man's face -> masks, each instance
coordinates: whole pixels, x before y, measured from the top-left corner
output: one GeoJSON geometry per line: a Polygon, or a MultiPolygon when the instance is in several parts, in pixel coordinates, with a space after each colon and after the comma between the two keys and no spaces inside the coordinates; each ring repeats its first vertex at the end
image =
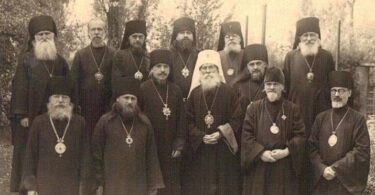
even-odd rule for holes
{"type": "Polygon", "coordinates": [[[125,114],[130,114],[134,113],[136,108],[137,102],[137,97],[131,94],[125,94],[123,95],[118,97],[116,100],[121,106],[125,114]]]}
{"type": "Polygon", "coordinates": [[[331,99],[332,107],[335,108],[340,108],[346,105],[350,96],[351,96],[351,90],[347,89],[349,88],[339,87],[332,87],[331,90],[331,99]]]}
{"type": "Polygon", "coordinates": [[[90,22],[88,27],[89,33],[89,37],[91,40],[93,46],[96,47],[100,47],[105,45],[104,40],[106,35],[105,26],[104,22],[100,20],[94,20],[90,22]]]}
{"type": "Polygon", "coordinates": [[[70,97],[65,95],[64,95],[54,94],[56,95],[52,95],[49,97],[49,101],[47,105],[48,112],[51,117],[51,118],[61,120],[65,118],[70,118],[72,114],[72,111],[73,107],[70,101],[70,97]]]}
{"type": "Polygon", "coordinates": [[[199,70],[200,70],[201,75],[200,82],[203,89],[204,90],[209,90],[219,85],[221,80],[220,79],[219,71],[217,66],[214,64],[207,63],[207,64],[202,65],[199,70]]]}
{"type": "Polygon", "coordinates": [[[168,64],[163,63],[159,63],[155,65],[151,70],[153,76],[156,80],[161,81],[166,81],[170,72],[170,68],[168,64]]]}
{"type": "Polygon", "coordinates": [[[219,74],[218,68],[215,64],[205,63],[207,64],[203,64],[200,68],[200,71],[202,75],[203,78],[212,78],[214,74],[219,74]]]}
{"type": "Polygon", "coordinates": [[[57,51],[54,39],[54,33],[49,31],[41,31],[34,35],[35,40],[33,41],[34,53],[37,59],[42,60],[52,60],[56,59],[57,55],[57,51]]]}
{"type": "Polygon", "coordinates": [[[38,42],[46,42],[52,40],[53,40],[54,36],[54,33],[50,31],[41,31],[37,33],[34,36],[35,40],[38,42]]]}
{"type": "Polygon", "coordinates": [[[300,36],[300,40],[299,47],[301,52],[303,56],[309,56],[316,55],[318,52],[320,45],[320,41],[319,36],[317,33],[313,32],[307,32],[303,34],[300,36]]]}
{"type": "Polygon", "coordinates": [[[265,91],[267,95],[268,100],[271,102],[272,102],[276,101],[280,99],[282,95],[282,91],[284,90],[284,86],[281,83],[277,82],[265,82],[265,91]]]}
{"type": "Polygon", "coordinates": [[[255,81],[261,81],[263,78],[265,71],[266,68],[268,64],[261,60],[253,60],[248,62],[247,67],[251,75],[251,79],[255,81]]]}
{"type": "Polygon", "coordinates": [[[193,41],[193,33],[191,31],[186,30],[178,32],[177,37],[176,35],[176,39],[177,41],[188,40],[193,41]]]}
{"type": "Polygon", "coordinates": [[[238,34],[232,33],[227,33],[224,38],[225,46],[224,50],[225,49],[228,52],[233,52],[237,53],[241,51],[241,38],[238,34]]]}
{"type": "Polygon", "coordinates": [[[317,40],[319,39],[319,35],[317,33],[313,32],[305,32],[307,33],[303,33],[300,37],[300,41],[306,45],[314,45],[317,40]]]}
{"type": "Polygon", "coordinates": [[[145,41],[145,35],[141,33],[133,33],[133,34],[129,36],[129,42],[132,47],[135,48],[139,49],[142,48],[143,45],[145,41]]]}
{"type": "Polygon", "coordinates": [[[50,95],[49,101],[53,106],[58,107],[64,107],[70,104],[70,97],[66,95],[52,95],[51,97],[50,95]]]}

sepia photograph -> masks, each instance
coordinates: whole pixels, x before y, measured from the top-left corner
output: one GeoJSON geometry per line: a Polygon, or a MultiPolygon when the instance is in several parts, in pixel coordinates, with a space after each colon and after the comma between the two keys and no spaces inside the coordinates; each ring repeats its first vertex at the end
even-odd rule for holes
{"type": "Polygon", "coordinates": [[[0,0],[0,195],[375,195],[375,16],[373,0],[0,0]]]}

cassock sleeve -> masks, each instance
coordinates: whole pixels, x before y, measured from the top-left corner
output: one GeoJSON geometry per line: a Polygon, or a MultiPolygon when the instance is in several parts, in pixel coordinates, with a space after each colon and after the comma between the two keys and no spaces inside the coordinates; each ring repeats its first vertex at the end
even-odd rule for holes
{"type": "Polygon", "coordinates": [[[39,140],[38,138],[39,130],[41,127],[38,119],[39,118],[35,119],[31,126],[28,137],[28,141],[26,147],[24,162],[23,166],[22,181],[20,189],[23,190],[29,191],[29,190],[33,191],[37,191],[37,185],[36,174],[38,163],[38,152],[39,154],[38,145],[39,140]]]}
{"type": "Polygon", "coordinates": [[[148,191],[151,191],[157,189],[164,188],[165,186],[163,180],[162,174],[160,168],[159,160],[157,154],[155,139],[153,130],[151,126],[147,127],[149,128],[147,135],[146,158],[146,168],[148,187],[148,191]]]}
{"type": "Polygon", "coordinates": [[[324,169],[328,166],[323,163],[323,161],[320,156],[319,151],[319,130],[321,127],[321,117],[318,116],[314,122],[312,128],[310,136],[308,140],[308,146],[309,156],[312,167],[312,179],[313,185],[315,185],[323,174],[324,170],[324,169]]]}
{"type": "Polygon", "coordinates": [[[28,116],[28,97],[29,81],[27,63],[25,57],[21,56],[18,60],[18,63],[15,74],[12,81],[12,94],[10,110],[10,118],[16,118],[21,119],[28,116]]]}
{"type": "Polygon", "coordinates": [[[90,186],[92,169],[90,148],[89,139],[89,135],[86,131],[85,133],[85,121],[82,117],[81,120],[81,140],[82,146],[81,144],[80,159],[80,174],[81,190],[83,190],[83,194],[89,194],[90,190],[90,186]]]}
{"type": "Polygon", "coordinates": [[[177,87],[176,99],[177,97],[176,114],[177,128],[176,137],[173,144],[173,150],[177,150],[182,151],[185,145],[186,141],[186,113],[181,90],[178,88],[177,87]]]}
{"type": "Polygon", "coordinates": [[[196,87],[192,92],[190,96],[187,101],[186,106],[186,117],[188,129],[188,136],[189,144],[190,144],[192,148],[194,153],[195,153],[200,145],[203,141],[203,138],[205,134],[205,132],[199,130],[199,129],[196,124],[195,117],[196,114],[194,108],[195,110],[195,108],[194,104],[197,98],[195,98],[195,93],[197,93],[196,87]]]}
{"type": "Polygon", "coordinates": [[[264,146],[257,142],[255,132],[257,125],[257,113],[256,111],[259,106],[259,102],[253,102],[255,103],[249,105],[247,109],[243,125],[241,141],[241,168],[244,170],[249,170],[249,169],[251,165],[252,164],[257,161],[264,150],[264,146]]]}
{"type": "Polygon", "coordinates": [[[76,106],[81,106],[83,102],[81,102],[81,98],[78,97],[82,97],[81,94],[81,87],[82,79],[81,81],[82,75],[81,64],[82,64],[80,55],[79,51],[77,51],[74,57],[72,65],[70,72],[70,76],[72,80],[74,87],[74,96],[78,98],[77,99],[76,106]]]}
{"type": "Polygon", "coordinates": [[[294,170],[295,172],[298,177],[301,173],[304,159],[305,155],[305,148],[306,150],[305,144],[306,140],[305,135],[305,128],[301,115],[299,111],[298,106],[294,105],[292,105],[292,111],[293,115],[292,122],[291,139],[287,142],[287,146],[290,152],[291,157],[294,170]]]}
{"type": "Polygon", "coordinates": [[[92,153],[92,162],[94,170],[94,176],[96,180],[96,185],[99,186],[103,186],[105,181],[104,180],[104,149],[106,140],[105,129],[106,118],[102,117],[98,122],[96,126],[95,127],[92,139],[91,147],[92,153]]]}
{"type": "MultiPolygon", "coordinates": [[[[120,53],[118,52],[116,52],[113,58],[111,68],[112,66],[111,75],[111,83],[116,83],[116,80],[121,77],[122,77],[122,70],[120,70],[119,65],[120,67],[119,60],[120,56],[119,58],[120,53]]],[[[113,84],[112,87],[112,94],[114,94],[114,93],[113,84]]]]}
{"type": "Polygon", "coordinates": [[[365,118],[362,115],[356,122],[354,126],[353,133],[354,144],[352,150],[348,152],[345,156],[331,165],[335,172],[337,177],[346,188],[349,191],[354,194],[362,194],[366,187],[369,170],[370,163],[370,140],[365,118]]]}

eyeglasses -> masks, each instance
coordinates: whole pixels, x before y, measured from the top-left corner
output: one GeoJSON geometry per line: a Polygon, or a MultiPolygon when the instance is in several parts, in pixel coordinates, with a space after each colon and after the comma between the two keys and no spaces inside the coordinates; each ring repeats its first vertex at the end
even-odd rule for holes
{"type": "Polygon", "coordinates": [[[342,94],[347,91],[347,89],[341,88],[337,89],[332,89],[330,90],[331,94],[337,94],[335,93],[342,94]]]}

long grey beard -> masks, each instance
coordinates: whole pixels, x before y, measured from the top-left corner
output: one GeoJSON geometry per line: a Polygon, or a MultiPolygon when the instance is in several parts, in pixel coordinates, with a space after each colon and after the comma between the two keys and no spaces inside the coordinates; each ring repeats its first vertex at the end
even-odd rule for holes
{"type": "Polygon", "coordinates": [[[54,40],[48,40],[46,41],[35,41],[34,44],[34,53],[35,55],[38,60],[55,60],[57,57],[57,51],[56,46],[54,40]]]}
{"type": "Polygon", "coordinates": [[[73,111],[73,104],[69,104],[69,105],[63,107],[59,106],[51,105],[53,104],[49,103],[47,104],[48,112],[49,116],[53,119],[59,120],[68,119],[66,118],[71,118],[73,111]]]}
{"type": "Polygon", "coordinates": [[[201,86],[204,91],[210,90],[216,87],[220,86],[221,82],[221,80],[219,74],[214,74],[212,78],[204,78],[204,76],[202,76],[200,80],[201,86]]]}
{"type": "Polygon", "coordinates": [[[232,53],[239,53],[241,50],[241,45],[238,43],[231,43],[233,44],[229,44],[224,47],[224,50],[227,54],[232,53]]]}
{"type": "Polygon", "coordinates": [[[299,47],[302,55],[306,57],[307,56],[313,56],[317,54],[320,46],[320,41],[319,39],[312,45],[306,45],[305,43],[301,42],[299,43],[299,47]]]}

